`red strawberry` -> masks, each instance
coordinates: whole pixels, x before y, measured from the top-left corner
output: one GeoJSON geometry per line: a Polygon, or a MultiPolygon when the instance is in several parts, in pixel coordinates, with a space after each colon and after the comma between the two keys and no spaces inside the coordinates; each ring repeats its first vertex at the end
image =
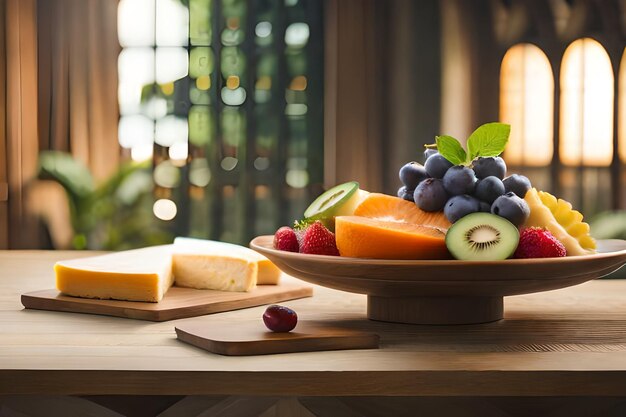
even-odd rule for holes
{"type": "Polygon", "coordinates": [[[319,221],[316,221],[308,227],[302,236],[302,240],[300,248],[300,253],[309,254],[340,256],[336,244],[335,235],[331,232],[319,221]]]}
{"type": "Polygon", "coordinates": [[[514,258],[538,258],[561,257],[566,256],[566,250],[563,244],[558,240],[547,230],[536,227],[532,227],[521,230],[518,246],[514,254],[514,258]]]}
{"type": "Polygon", "coordinates": [[[296,235],[295,231],[289,227],[285,226],[278,229],[274,236],[273,245],[274,248],[280,250],[294,252],[299,252],[299,244],[296,235]]]}

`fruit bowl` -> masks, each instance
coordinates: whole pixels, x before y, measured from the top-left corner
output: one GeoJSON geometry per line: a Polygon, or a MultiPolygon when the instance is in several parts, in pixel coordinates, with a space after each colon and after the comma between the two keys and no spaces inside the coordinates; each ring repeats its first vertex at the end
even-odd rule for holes
{"type": "Polygon", "coordinates": [[[607,275],[626,264],[626,240],[598,240],[598,254],[557,258],[529,259],[518,259],[498,261],[418,260],[382,260],[300,254],[273,249],[273,236],[259,236],[251,241],[250,247],[266,256],[284,272],[305,281],[334,289],[368,295],[367,314],[369,319],[382,321],[418,324],[468,324],[495,321],[503,318],[503,297],[557,289],[575,285],[607,275]]]}

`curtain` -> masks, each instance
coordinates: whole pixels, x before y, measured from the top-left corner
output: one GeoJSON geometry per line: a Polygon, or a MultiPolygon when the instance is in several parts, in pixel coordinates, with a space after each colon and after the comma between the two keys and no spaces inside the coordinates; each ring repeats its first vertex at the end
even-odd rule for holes
{"type": "Polygon", "coordinates": [[[5,0],[5,45],[6,75],[3,80],[6,86],[6,107],[4,112],[6,119],[6,134],[3,165],[8,185],[8,219],[4,235],[8,236],[8,246],[14,248],[23,248],[36,246],[39,238],[39,229],[36,221],[26,208],[25,185],[35,178],[37,169],[37,107],[36,4],[35,0],[5,0]]]}
{"type": "Polygon", "coordinates": [[[117,138],[118,109],[117,104],[117,57],[120,51],[117,35],[117,0],[38,0],[38,38],[39,135],[40,148],[68,151],[90,168],[96,180],[104,179],[116,169],[120,154],[117,138]]]}
{"type": "MultiPolygon", "coordinates": [[[[49,240],[38,218],[57,219],[66,209],[61,199],[55,199],[53,204],[48,189],[44,189],[36,182],[39,151],[52,149],[70,152],[90,169],[97,181],[104,179],[116,169],[120,155],[117,139],[117,57],[120,49],[117,39],[117,0],[0,0],[0,132],[0,248],[35,248],[45,246],[49,240]]],[[[66,236],[69,232],[69,219],[47,226],[55,235],[66,236]]]]}

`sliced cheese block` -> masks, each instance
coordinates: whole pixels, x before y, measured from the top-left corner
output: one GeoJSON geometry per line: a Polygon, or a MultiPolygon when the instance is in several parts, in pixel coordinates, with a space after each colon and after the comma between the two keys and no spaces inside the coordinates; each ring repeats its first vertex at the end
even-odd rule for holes
{"type": "Polygon", "coordinates": [[[56,278],[57,289],[63,293],[68,295],[86,298],[111,299],[156,302],[160,301],[173,283],[173,276],[171,272],[171,245],[165,245],[125,251],[98,256],[57,262],[54,267],[56,278]]]}
{"type": "Polygon", "coordinates": [[[203,245],[202,241],[190,242],[177,239],[173,246],[173,272],[177,286],[201,289],[209,289],[225,291],[249,291],[256,286],[258,274],[258,263],[235,250],[211,244],[203,245]]]}
{"type": "Polygon", "coordinates": [[[241,255],[252,261],[257,263],[258,267],[257,285],[274,285],[278,284],[281,274],[280,269],[273,264],[270,260],[261,254],[251,249],[238,245],[223,242],[207,240],[179,237],[174,240],[174,247],[179,247],[183,250],[196,250],[196,253],[218,254],[229,253],[236,253],[241,255]]]}

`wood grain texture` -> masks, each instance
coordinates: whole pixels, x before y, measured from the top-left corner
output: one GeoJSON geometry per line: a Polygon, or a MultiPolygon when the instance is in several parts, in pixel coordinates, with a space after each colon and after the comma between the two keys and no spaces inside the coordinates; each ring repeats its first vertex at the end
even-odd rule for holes
{"type": "MultiPolygon", "coordinates": [[[[366,320],[366,296],[314,286],[314,297],[291,301],[284,304],[298,312],[300,319],[334,327],[380,334],[380,349],[297,353],[256,357],[229,357],[210,354],[176,340],[174,328],[186,320],[156,323],[85,314],[64,314],[53,312],[21,309],[20,294],[53,285],[52,265],[58,260],[94,255],[87,252],[4,251],[0,256],[0,394],[151,395],[222,395],[315,396],[319,395],[440,396],[622,396],[626,389],[626,282],[621,280],[593,281],[561,290],[505,298],[505,318],[499,322],[476,325],[444,326],[407,325],[366,320]]],[[[264,307],[245,309],[194,318],[194,322],[208,325],[226,323],[235,327],[260,320],[264,307]]],[[[285,282],[297,282],[286,276],[285,282]]]]}
{"type": "Polygon", "coordinates": [[[217,323],[211,326],[201,323],[185,323],[177,325],[175,329],[179,340],[214,353],[231,356],[264,355],[268,354],[357,349],[377,349],[379,345],[379,338],[377,334],[324,325],[299,322],[293,332],[275,333],[267,330],[261,320],[256,320],[235,327],[227,323],[217,323]]]}
{"type": "Polygon", "coordinates": [[[276,285],[261,285],[249,292],[232,292],[209,290],[200,290],[178,287],[172,287],[160,302],[154,303],[112,300],[87,299],[64,295],[53,289],[30,292],[22,295],[21,299],[22,303],[26,308],[43,310],[95,314],[151,321],[166,321],[222,312],[285,301],[312,296],[312,287],[293,282],[276,285]]]}

